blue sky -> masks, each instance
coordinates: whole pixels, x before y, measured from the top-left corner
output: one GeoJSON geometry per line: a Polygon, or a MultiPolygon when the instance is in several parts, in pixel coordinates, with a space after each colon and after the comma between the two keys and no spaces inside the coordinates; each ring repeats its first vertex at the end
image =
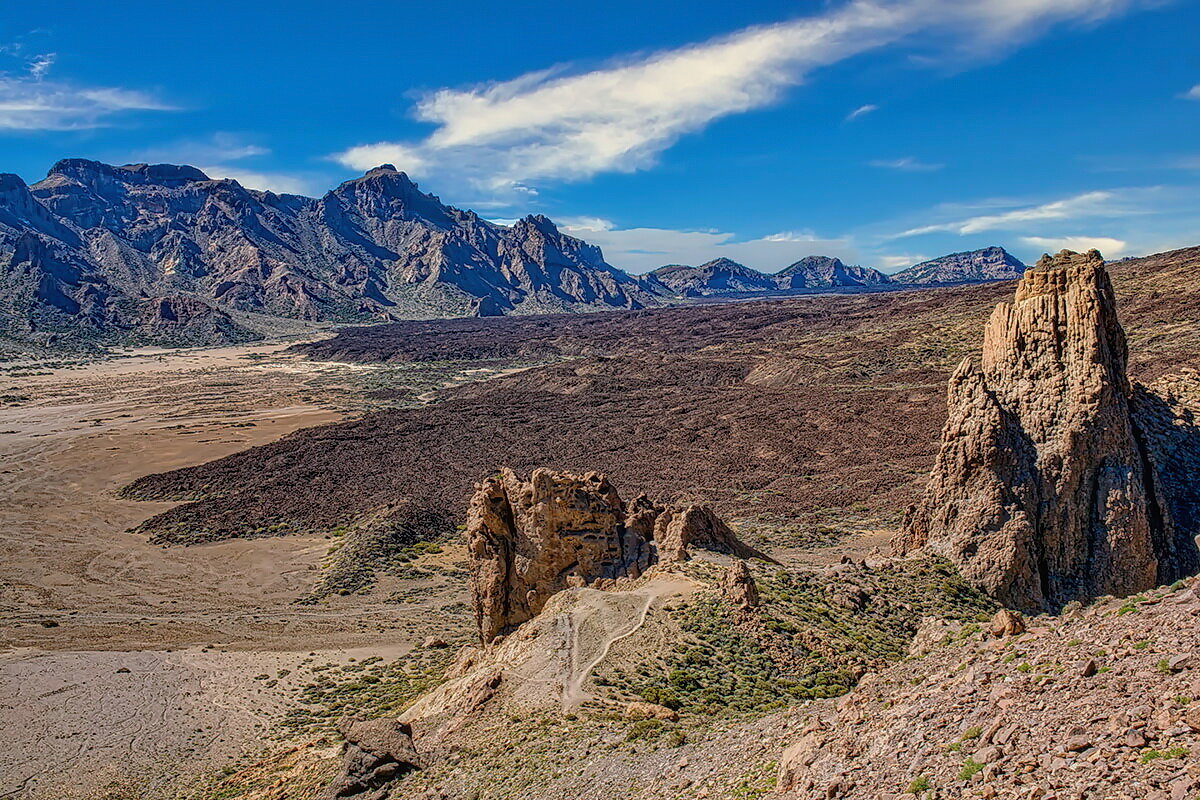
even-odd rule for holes
{"type": "Polygon", "coordinates": [[[604,249],[609,262],[637,273],[671,262],[696,263],[723,255],[770,272],[808,254],[828,254],[891,271],[926,257],[999,243],[1027,262],[1046,250],[1095,246],[1114,258],[1200,243],[1200,3],[1192,0],[843,0],[824,2],[655,2],[455,4],[274,2],[5,2],[0,19],[0,168],[38,181],[56,159],[77,155],[112,162],[186,162],[257,188],[316,195],[378,163],[391,162],[443,199],[499,220],[540,212],[604,249]]]}

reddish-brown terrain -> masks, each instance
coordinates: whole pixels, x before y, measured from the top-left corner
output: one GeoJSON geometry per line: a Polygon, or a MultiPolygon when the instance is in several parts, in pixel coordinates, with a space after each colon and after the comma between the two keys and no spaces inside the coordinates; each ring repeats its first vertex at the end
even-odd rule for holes
{"type": "MultiPolygon", "coordinates": [[[[437,361],[452,359],[553,359],[555,363],[443,392],[437,404],[371,413],[355,420],[314,428],[205,465],[141,478],[128,489],[135,498],[194,499],[147,522],[146,531],[163,542],[187,542],[277,533],[281,522],[303,532],[330,528],[405,496],[462,518],[473,483],[503,464],[524,472],[543,465],[574,471],[602,470],[629,493],[645,492],[664,501],[707,501],[751,538],[759,535],[782,547],[801,542],[824,527],[893,528],[902,510],[920,495],[945,415],[944,386],[955,364],[978,349],[983,322],[996,302],[1012,293],[1012,283],[852,296],[834,295],[587,316],[418,322],[344,331],[332,340],[303,346],[307,356],[334,360],[437,361]]],[[[1129,333],[1132,379],[1147,381],[1200,363],[1200,296],[1192,291],[1200,247],[1110,265],[1122,319],[1129,333]]]]}

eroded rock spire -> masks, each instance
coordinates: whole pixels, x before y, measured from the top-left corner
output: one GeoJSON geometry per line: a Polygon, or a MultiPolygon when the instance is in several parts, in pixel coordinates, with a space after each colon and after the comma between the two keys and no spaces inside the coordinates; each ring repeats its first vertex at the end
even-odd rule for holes
{"type": "Polygon", "coordinates": [[[942,446],[922,501],[909,511],[896,546],[901,553],[922,547],[950,558],[970,581],[1011,607],[1029,610],[1054,609],[1074,599],[1133,593],[1195,568],[1195,542],[1169,518],[1156,477],[1153,448],[1138,426],[1127,368],[1127,347],[1103,258],[1095,249],[1083,255],[1064,250],[1054,257],[1046,256],[1022,278],[1012,302],[998,304],[986,326],[981,364],[967,358],[951,377],[942,446]]]}

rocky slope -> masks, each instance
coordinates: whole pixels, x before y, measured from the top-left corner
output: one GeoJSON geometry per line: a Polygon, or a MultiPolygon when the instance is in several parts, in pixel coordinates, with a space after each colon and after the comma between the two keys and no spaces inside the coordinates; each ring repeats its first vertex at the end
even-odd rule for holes
{"type": "Polygon", "coordinates": [[[994,246],[977,250],[951,254],[914,265],[892,275],[892,281],[902,284],[951,284],[956,283],[1015,279],[1020,277],[1026,266],[1002,248],[994,246]]]}
{"type": "Polygon", "coordinates": [[[781,761],[781,796],[817,800],[899,800],[903,798],[1112,798],[1116,800],[1191,800],[1200,790],[1200,652],[1195,631],[1200,615],[1196,579],[1125,600],[1107,599],[1088,607],[1073,607],[1061,616],[1030,619],[1028,631],[998,638],[978,625],[950,625],[932,620],[919,632],[906,663],[864,677],[855,690],[832,705],[816,708],[781,761]]]}
{"type": "Polygon", "coordinates": [[[716,296],[741,293],[770,291],[776,288],[775,282],[767,275],[723,257],[696,267],[681,265],[670,265],[658,268],[644,276],[642,283],[652,290],[690,297],[716,296]]]}
{"type": "Polygon", "coordinates": [[[85,336],[114,339],[135,335],[162,338],[162,300],[189,313],[168,313],[167,322],[216,341],[249,335],[230,320],[229,313],[260,314],[310,320],[360,320],[638,307],[657,302],[653,294],[629,276],[605,263],[599,248],[563,234],[545,217],[529,216],[509,228],[487,222],[474,213],[446,206],[387,164],[316,199],[246,189],[233,180],[212,180],[194,167],[140,164],[115,167],[78,158],[58,162],[44,180],[28,188],[16,175],[0,176],[0,295],[10,336],[44,341],[53,336],[85,336]]]}
{"type": "MultiPolygon", "coordinates": [[[[1186,431],[1188,419],[1149,426],[1141,420],[1127,372],[1127,345],[1104,260],[1095,250],[1082,255],[1065,251],[1025,272],[1012,303],[999,303],[985,330],[981,365],[967,358],[950,379],[949,417],[942,435],[942,447],[923,500],[908,516],[897,544],[902,552],[924,547],[952,559],[971,581],[1007,605],[1027,610],[1056,609],[1070,601],[1108,594],[1128,595],[1196,572],[1200,564],[1194,537],[1200,532],[1193,479],[1165,477],[1158,465],[1180,453],[1190,461],[1200,455],[1200,441],[1165,441],[1159,431],[1186,431]]],[[[1164,409],[1168,403],[1141,388],[1142,407],[1164,409]]]]}
{"type": "Polygon", "coordinates": [[[892,279],[875,269],[856,265],[847,266],[840,259],[823,256],[808,256],[784,268],[773,276],[778,286],[784,289],[879,285],[891,283],[892,279]]]}

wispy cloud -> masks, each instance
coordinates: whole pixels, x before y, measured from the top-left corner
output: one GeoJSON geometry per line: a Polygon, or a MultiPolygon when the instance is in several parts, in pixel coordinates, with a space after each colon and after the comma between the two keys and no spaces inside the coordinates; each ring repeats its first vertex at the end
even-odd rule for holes
{"type": "Polygon", "coordinates": [[[906,230],[893,238],[902,238],[940,232],[948,232],[966,235],[999,229],[1013,229],[1029,223],[1051,220],[1061,220],[1112,215],[1120,212],[1113,202],[1114,193],[1106,191],[1094,191],[1039,205],[1017,208],[1001,213],[975,216],[956,221],[923,226],[906,230]]]}
{"type": "Polygon", "coordinates": [[[1197,84],[1181,96],[1188,99],[1200,100],[1200,84],[1197,84]]]}
{"type": "Polygon", "coordinates": [[[113,116],[135,111],[172,111],[174,107],[145,92],[125,88],[88,86],[61,80],[52,80],[48,76],[55,62],[55,55],[50,53],[35,56],[28,60],[20,71],[0,72],[0,130],[18,131],[63,130],[94,128],[108,124],[113,116]]]}
{"type": "Polygon", "coordinates": [[[271,149],[243,135],[224,131],[219,131],[205,137],[183,139],[163,145],[120,154],[119,158],[139,162],[157,162],[180,163],[196,166],[212,178],[230,178],[249,188],[285,194],[298,194],[309,195],[320,192],[325,185],[323,176],[276,171],[262,168],[261,163],[253,161],[272,155],[271,149]]]}
{"type": "Polygon", "coordinates": [[[859,107],[848,114],[845,121],[852,121],[878,110],[879,106],[874,104],[866,104],[859,107]]]}
{"type": "Polygon", "coordinates": [[[594,218],[564,219],[559,221],[561,229],[601,247],[609,263],[634,273],[643,273],[663,265],[678,263],[697,265],[719,257],[726,257],[750,267],[772,273],[805,256],[814,254],[831,255],[853,260],[858,253],[852,242],[846,239],[822,239],[814,234],[787,232],[750,240],[739,239],[734,233],[719,231],[695,231],[645,227],[623,229],[608,220],[594,218]]]}
{"type": "Polygon", "coordinates": [[[579,180],[603,172],[631,172],[653,165],[658,155],[683,136],[703,129],[716,119],[770,105],[817,68],[845,60],[863,52],[911,40],[918,33],[949,41],[957,54],[989,52],[1018,45],[1062,21],[1096,21],[1126,11],[1144,0],[849,0],[822,14],[778,24],[755,27],[696,45],[651,54],[578,75],[559,67],[473,88],[436,90],[417,101],[415,117],[435,127],[423,140],[378,142],[355,146],[334,156],[343,165],[360,171],[386,161],[416,173],[453,177],[489,191],[502,192],[543,180],[579,180]]]}
{"type": "Polygon", "coordinates": [[[1107,237],[1097,236],[1093,237],[1085,236],[1041,237],[1030,236],[1020,238],[1022,243],[1041,249],[1046,252],[1054,252],[1065,249],[1082,252],[1092,249],[1098,249],[1106,258],[1118,258],[1128,250],[1128,243],[1123,240],[1107,237]]]}
{"type": "Polygon", "coordinates": [[[942,169],[945,165],[938,163],[923,162],[914,157],[904,157],[899,159],[887,160],[875,160],[868,162],[870,166],[880,168],[910,172],[915,172],[936,171],[942,169]]]}
{"type": "Polygon", "coordinates": [[[814,232],[805,230],[806,231],[785,231],[772,234],[763,237],[763,241],[772,242],[807,242],[820,241],[820,239],[814,232]]]}
{"type": "Polygon", "coordinates": [[[183,163],[196,166],[201,163],[218,163],[270,155],[272,150],[240,134],[224,131],[218,131],[207,136],[181,139],[162,145],[145,148],[134,151],[133,156],[136,161],[183,163]]]}

